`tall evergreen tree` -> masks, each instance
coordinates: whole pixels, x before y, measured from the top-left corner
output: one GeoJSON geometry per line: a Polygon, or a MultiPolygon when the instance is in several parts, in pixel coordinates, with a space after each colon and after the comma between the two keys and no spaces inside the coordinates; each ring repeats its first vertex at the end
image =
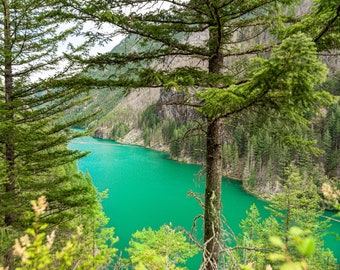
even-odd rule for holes
{"type": "Polygon", "coordinates": [[[0,227],[3,238],[1,242],[0,254],[4,260],[4,265],[10,269],[14,267],[11,251],[13,240],[28,224],[26,220],[30,205],[30,200],[35,199],[42,194],[46,195],[50,202],[49,216],[56,218],[52,221],[56,224],[70,217],[59,215],[57,219],[56,214],[66,214],[71,208],[96,202],[86,197],[93,188],[87,184],[72,184],[72,176],[61,173],[62,166],[85,155],[79,152],[69,150],[65,147],[69,140],[79,135],[69,132],[68,128],[78,121],[70,122],[55,121],[67,110],[82,100],[77,100],[77,96],[84,91],[84,87],[77,86],[79,81],[73,75],[80,70],[73,62],[67,61],[63,54],[58,53],[59,45],[67,40],[68,36],[77,30],[77,25],[71,28],[60,27],[60,23],[65,21],[58,20],[54,15],[59,6],[59,1],[22,0],[2,0],[0,7],[0,62],[1,78],[3,85],[0,90],[0,166],[1,170],[0,189],[0,227]]]}
{"type": "MultiPolygon", "coordinates": [[[[253,205],[247,214],[247,218],[242,221],[240,225],[243,231],[240,245],[246,248],[237,250],[239,254],[234,256],[244,264],[249,264],[253,265],[254,269],[261,269],[265,268],[267,264],[272,264],[268,259],[270,253],[273,253],[274,248],[268,243],[268,239],[274,235],[280,238],[285,248],[285,254],[292,262],[301,260],[304,254],[300,254],[296,244],[296,237],[292,237],[291,233],[292,227],[298,227],[308,236],[312,238],[315,243],[315,251],[313,255],[303,259],[305,259],[309,269],[337,269],[336,259],[330,250],[324,247],[323,237],[329,224],[329,221],[320,221],[320,216],[323,211],[320,207],[320,198],[317,191],[317,187],[313,184],[311,178],[302,176],[296,166],[290,165],[286,170],[285,180],[282,183],[282,193],[275,195],[269,207],[271,214],[268,218],[262,221],[259,216],[257,208],[253,205]]],[[[273,269],[279,269],[277,262],[272,265],[273,269]]],[[[228,266],[232,264],[229,259],[228,266]]]]}
{"type": "MultiPolygon", "coordinates": [[[[307,108],[312,108],[323,99],[329,99],[324,94],[313,92],[313,85],[324,78],[325,68],[317,59],[314,40],[322,50],[326,45],[337,46],[334,31],[339,25],[338,4],[331,0],[328,5],[320,5],[311,9],[309,16],[284,16],[283,10],[295,1],[245,1],[241,0],[231,1],[218,0],[200,1],[193,0],[185,1],[176,0],[162,1],[98,1],[64,0],[65,5],[79,20],[92,19],[100,26],[105,23],[117,26],[122,34],[136,34],[144,48],[133,52],[100,54],[96,59],[88,59],[89,65],[114,65],[123,66],[132,62],[136,64],[125,73],[116,73],[111,76],[112,83],[120,86],[137,87],[145,86],[188,91],[187,105],[198,107],[207,126],[206,149],[206,184],[205,197],[203,269],[218,269],[221,228],[220,218],[221,202],[222,154],[222,119],[248,110],[270,116],[293,122],[305,121],[302,114],[307,108]],[[298,32],[307,29],[312,22],[315,31],[306,36],[298,32]],[[191,97],[189,88],[195,89],[195,94],[191,97]],[[271,51],[271,59],[266,59],[271,51]]],[[[283,129],[286,141],[299,145],[301,141],[289,135],[289,129],[283,129]]],[[[293,4],[289,9],[295,11],[293,4]]],[[[91,37],[96,34],[88,33],[91,37]]]]}

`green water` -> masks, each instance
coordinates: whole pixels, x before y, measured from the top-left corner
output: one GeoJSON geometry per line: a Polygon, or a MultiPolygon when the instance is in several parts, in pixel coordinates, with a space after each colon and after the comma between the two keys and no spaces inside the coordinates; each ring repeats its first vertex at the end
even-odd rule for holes
{"type": "MultiPolygon", "coordinates": [[[[200,175],[201,166],[182,164],[169,160],[167,154],[135,146],[129,146],[118,144],[111,141],[84,137],[77,139],[70,143],[69,148],[92,152],[90,155],[78,161],[79,169],[83,171],[88,170],[98,191],[108,189],[109,198],[104,200],[103,205],[105,213],[110,219],[109,226],[115,227],[115,232],[119,239],[118,247],[122,252],[126,248],[132,233],[145,227],[151,227],[156,230],[162,225],[172,223],[174,227],[181,226],[190,231],[196,215],[202,214],[202,210],[195,199],[186,194],[190,191],[204,193],[204,183],[200,175]]],[[[239,232],[238,224],[245,216],[245,212],[254,202],[263,214],[267,214],[263,207],[267,204],[242,191],[240,182],[223,180],[223,212],[230,226],[235,232],[239,232]]],[[[335,242],[333,237],[327,237],[326,243],[336,254],[339,261],[340,255],[340,241],[335,242]]],[[[189,269],[199,269],[200,257],[199,255],[189,261],[187,265],[189,269]]],[[[332,230],[340,232],[340,223],[335,223],[332,230]]],[[[202,222],[196,224],[201,228],[202,222]]]]}

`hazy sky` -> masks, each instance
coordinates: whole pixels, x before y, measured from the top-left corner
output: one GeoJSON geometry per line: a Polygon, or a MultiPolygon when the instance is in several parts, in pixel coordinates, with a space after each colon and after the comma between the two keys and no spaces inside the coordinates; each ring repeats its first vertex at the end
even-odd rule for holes
{"type": "MultiPolygon", "coordinates": [[[[89,52],[90,55],[94,55],[111,51],[125,36],[119,35],[114,35],[107,43],[101,44],[98,43],[91,48],[89,52]]],[[[65,42],[59,44],[58,54],[61,54],[67,52],[67,48],[70,43],[74,46],[79,46],[85,41],[84,37],[77,36],[73,36],[68,38],[65,42]]],[[[115,30],[112,26],[108,25],[104,25],[100,30],[96,28],[93,23],[86,23],[84,26],[84,30],[89,31],[99,31],[102,33],[110,34],[114,34],[115,30]]],[[[42,72],[38,72],[31,75],[31,80],[34,81],[47,78],[57,72],[57,70],[45,70],[42,72]]],[[[66,24],[61,26],[60,27],[61,31],[66,29],[71,26],[66,24]]],[[[59,63],[60,71],[67,63],[59,63]]]]}

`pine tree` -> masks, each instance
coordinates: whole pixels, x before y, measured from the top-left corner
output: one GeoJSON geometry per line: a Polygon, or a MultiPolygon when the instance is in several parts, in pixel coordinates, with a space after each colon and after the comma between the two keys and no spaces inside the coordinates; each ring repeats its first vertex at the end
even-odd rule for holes
{"type": "MultiPolygon", "coordinates": [[[[114,65],[121,67],[135,62],[135,67],[130,67],[125,74],[118,73],[111,75],[112,85],[131,87],[163,87],[167,89],[176,89],[188,94],[185,104],[198,108],[207,125],[206,148],[206,184],[205,197],[203,269],[217,269],[219,258],[221,221],[220,223],[222,163],[222,119],[251,109],[255,112],[278,117],[283,121],[294,122],[306,121],[301,114],[308,107],[312,107],[322,100],[329,100],[328,96],[313,92],[313,85],[322,80],[326,72],[325,67],[318,62],[314,42],[317,41],[320,48],[336,40],[332,32],[339,24],[337,12],[338,5],[333,0],[328,7],[323,5],[311,10],[311,15],[294,18],[282,15],[285,5],[295,1],[225,1],[221,0],[197,1],[131,1],[127,0],[115,1],[98,1],[64,0],[66,7],[78,19],[91,18],[100,26],[106,23],[116,26],[121,33],[135,35],[144,49],[131,52],[102,54],[95,59],[88,59],[89,66],[102,65],[114,65]],[[314,32],[305,31],[311,35],[300,34],[300,30],[307,30],[313,18],[317,20],[313,24],[314,32]],[[188,89],[195,89],[195,95],[190,95],[188,89]],[[331,21],[324,15],[320,21],[320,14],[331,16],[331,21]],[[264,58],[272,51],[270,59],[264,58]],[[252,56],[258,58],[249,61],[252,56]]],[[[283,125],[282,139],[296,146],[301,145],[301,139],[290,136],[288,125],[283,125]]],[[[87,33],[94,38],[98,38],[95,33],[87,33]]]]}
{"type": "Polygon", "coordinates": [[[198,248],[194,245],[188,242],[183,232],[175,229],[170,225],[162,225],[159,230],[155,231],[150,228],[135,232],[132,236],[132,238],[129,243],[128,251],[132,265],[137,269],[177,269],[179,270],[187,268],[179,267],[186,262],[190,258],[197,254],[198,248]]]}
{"type": "MultiPolygon", "coordinates": [[[[54,15],[60,4],[56,1],[25,0],[21,1],[12,0],[3,0],[0,9],[1,34],[0,41],[0,66],[3,84],[0,90],[0,158],[1,177],[0,196],[0,226],[4,236],[1,246],[1,256],[4,260],[4,265],[10,269],[14,267],[11,251],[13,240],[28,224],[27,215],[30,206],[29,201],[45,194],[50,202],[50,214],[54,219],[54,224],[59,223],[68,218],[67,214],[71,208],[90,203],[87,197],[89,190],[87,184],[72,183],[72,176],[62,174],[59,170],[65,165],[83,156],[80,152],[68,150],[66,146],[69,140],[80,135],[67,130],[74,124],[81,120],[79,119],[69,122],[64,122],[57,119],[69,109],[82,101],[76,97],[87,88],[80,86],[81,79],[73,76],[80,70],[75,63],[67,60],[64,55],[58,52],[58,48],[61,42],[65,42],[68,36],[76,31],[78,26],[64,29],[58,25],[66,20],[58,20],[54,15]],[[79,196],[84,191],[84,197],[79,196]]],[[[77,48],[72,51],[77,54],[77,48]]]]}
{"type": "Polygon", "coordinates": [[[308,265],[308,269],[337,269],[336,261],[331,251],[323,247],[323,236],[330,222],[326,221],[320,221],[320,216],[322,213],[320,206],[320,199],[317,191],[317,187],[313,184],[311,179],[303,177],[295,165],[291,165],[286,171],[285,177],[282,181],[282,193],[272,196],[269,207],[271,215],[264,220],[260,218],[258,210],[254,204],[247,213],[247,218],[243,220],[240,225],[242,232],[239,238],[238,243],[239,247],[234,255],[241,265],[252,265],[252,269],[263,269],[270,263],[273,269],[292,269],[278,267],[282,261],[297,262],[303,260],[308,265]],[[303,240],[299,237],[302,236],[308,239],[305,244],[310,244],[313,248],[314,253],[307,254],[302,254],[307,250],[307,245],[301,248],[303,240]],[[269,260],[274,253],[283,255],[280,259],[270,261],[269,260]],[[270,245],[270,239],[279,239],[280,245],[270,245]],[[297,227],[301,234],[291,234],[297,227]],[[283,251],[277,248],[281,246],[283,251]]]}
{"type": "Polygon", "coordinates": [[[297,259],[300,255],[296,253],[294,243],[290,236],[290,230],[294,227],[298,227],[303,231],[308,232],[308,235],[312,236],[315,242],[316,250],[315,255],[307,259],[310,269],[336,269],[336,265],[333,254],[328,250],[323,247],[323,237],[326,229],[329,225],[328,221],[320,221],[319,219],[323,211],[320,207],[321,204],[316,185],[313,183],[311,178],[303,176],[299,171],[296,166],[292,165],[286,169],[286,176],[282,184],[283,191],[272,198],[269,209],[278,221],[279,226],[277,231],[272,230],[270,233],[280,237],[283,241],[287,249],[287,253],[292,256],[292,260],[297,259]]]}
{"type": "Polygon", "coordinates": [[[326,171],[328,176],[332,177],[336,176],[336,173],[339,167],[340,156],[339,152],[340,146],[340,119],[339,121],[340,113],[340,107],[339,103],[330,107],[326,120],[325,130],[324,132],[322,141],[325,152],[326,158],[325,162],[326,164],[326,171]]]}

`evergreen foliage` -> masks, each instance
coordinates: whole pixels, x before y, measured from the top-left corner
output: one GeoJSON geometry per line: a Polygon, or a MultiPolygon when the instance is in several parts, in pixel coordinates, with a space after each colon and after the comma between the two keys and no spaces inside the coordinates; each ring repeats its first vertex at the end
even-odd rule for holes
{"type": "Polygon", "coordinates": [[[117,140],[124,137],[129,131],[129,127],[123,122],[119,122],[119,123],[113,126],[112,131],[112,136],[114,140],[117,140]]]}
{"type": "Polygon", "coordinates": [[[149,106],[141,113],[140,114],[138,118],[138,126],[143,132],[142,134],[145,146],[149,146],[151,145],[151,141],[158,141],[156,140],[158,139],[154,138],[156,133],[160,126],[161,122],[161,121],[156,112],[156,104],[154,104],[149,106]]]}
{"type": "Polygon", "coordinates": [[[205,142],[204,138],[205,130],[204,124],[200,121],[188,121],[179,123],[172,119],[163,120],[158,116],[157,107],[157,103],[146,108],[138,117],[138,128],[142,130],[142,134],[144,141],[144,146],[163,145],[169,145],[169,152],[172,159],[181,161],[187,163],[204,163],[205,157],[205,142]]]}
{"type": "MultiPolygon", "coordinates": [[[[60,120],[64,113],[73,107],[82,103],[87,97],[78,98],[80,94],[85,93],[87,88],[80,75],[76,75],[80,70],[80,66],[58,51],[58,46],[79,29],[79,25],[75,24],[71,27],[61,28],[59,23],[66,23],[68,19],[55,16],[55,11],[61,7],[60,1],[38,1],[34,0],[14,1],[4,0],[0,8],[0,21],[2,26],[0,42],[0,67],[3,83],[0,90],[0,185],[0,227],[2,238],[0,252],[1,262],[10,269],[14,269],[14,260],[10,250],[15,238],[19,237],[32,219],[29,209],[29,202],[42,195],[46,196],[50,202],[48,214],[43,219],[51,225],[57,226],[62,225],[66,227],[65,232],[72,229],[71,223],[65,222],[79,215],[86,215],[85,207],[94,207],[97,201],[91,182],[76,174],[74,165],[69,164],[87,154],[67,149],[67,143],[73,138],[80,136],[78,132],[72,132],[68,129],[87,117],[78,118],[68,121],[60,120]]],[[[79,53],[81,49],[71,45],[71,51],[75,56],[79,53]]]]}
{"type": "MultiPolygon", "coordinates": [[[[300,124],[294,128],[290,125],[290,132],[308,140],[316,142],[315,144],[319,149],[320,154],[316,155],[306,149],[304,150],[299,147],[289,147],[282,142],[281,133],[278,132],[281,128],[282,123],[272,118],[264,124],[260,130],[258,126],[259,121],[254,114],[245,114],[244,116],[238,117],[236,121],[230,121],[226,123],[225,132],[228,136],[224,142],[224,150],[223,155],[224,163],[224,172],[227,176],[238,179],[242,179],[244,188],[261,196],[270,195],[275,192],[280,190],[278,183],[280,178],[284,177],[284,168],[293,162],[312,177],[314,182],[320,190],[323,183],[333,183],[334,187],[339,188],[339,172],[338,163],[339,151],[337,145],[338,136],[335,131],[336,122],[333,117],[339,107],[339,103],[334,103],[318,112],[306,116],[310,121],[309,127],[300,124]],[[328,128],[333,125],[334,135],[332,137],[328,128]],[[251,123],[258,123],[254,125],[251,123]]],[[[331,210],[334,204],[328,204],[331,210]]]]}
{"type": "Polygon", "coordinates": [[[326,119],[325,127],[322,139],[321,140],[323,144],[322,146],[325,152],[325,166],[326,172],[329,177],[333,177],[338,176],[340,160],[340,104],[339,102],[329,108],[326,119]]]}
{"type": "Polygon", "coordinates": [[[316,186],[310,182],[312,180],[302,176],[295,166],[290,166],[286,172],[286,176],[283,180],[283,192],[273,197],[270,204],[271,217],[262,220],[255,205],[252,206],[245,219],[241,223],[242,234],[240,239],[239,245],[245,247],[235,257],[245,265],[251,264],[253,268],[249,269],[264,269],[269,263],[273,269],[306,269],[304,268],[280,268],[283,267],[281,262],[287,259],[287,262],[303,262],[308,265],[308,269],[337,269],[337,265],[334,256],[330,250],[323,248],[323,242],[322,238],[328,225],[328,221],[320,221],[319,218],[322,211],[320,208],[319,198],[316,186]],[[269,239],[272,245],[268,245],[269,239]]]}
{"type": "MultiPolygon", "coordinates": [[[[306,124],[305,112],[330,101],[330,96],[323,92],[314,92],[314,85],[324,79],[326,70],[317,57],[317,50],[338,48],[339,6],[335,1],[330,1],[326,4],[316,1],[309,13],[300,17],[290,15],[295,12],[295,1],[169,1],[170,8],[162,8],[162,1],[118,1],[110,2],[100,1],[64,0],[75,17],[82,18],[93,18],[99,25],[105,22],[118,27],[122,33],[139,35],[143,44],[156,44],[144,50],[125,53],[116,53],[112,52],[84,61],[92,64],[123,66],[128,63],[142,63],[124,74],[118,73],[112,75],[111,80],[118,85],[129,87],[139,87],[143,86],[173,88],[188,93],[187,104],[198,107],[203,119],[207,122],[206,153],[207,178],[205,196],[205,239],[202,269],[217,269],[219,257],[221,193],[222,161],[222,118],[249,111],[270,117],[274,117],[281,121],[280,134],[283,143],[298,147],[302,146],[311,147],[314,143],[291,133],[289,127],[298,123],[306,124]],[[202,35],[202,39],[195,43],[189,41],[197,34],[202,35]],[[171,62],[185,59],[184,64],[170,66],[171,62]],[[262,39],[265,32],[273,34],[264,43],[262,39]],[[193,97],[189,93],[188,88],[194,88],[196,92],[193,97]]],[[[97,35],[89,32],[90,37],[97,35]]]]}
{"type": "Polygon", "coordinates": [[[130,246],[127,250],[130,256],[130,260],[135,267],[135,269],[188,269],[184,267],[181,267],[187,260],[199,252],[197,247],[187,242],[185,235],[180,231],[173,229],[171,225],[163,225],[159,230],[155,231],[150,228],[134,233],[130,242],[130,246]]]}
{"type": "Polygon", "coordinates": [[[204,163],[205,159],[205,153],[206,143],[204,137],[205,131],[203,126],[198,122],[191,122],[177,124],[172,132],[170,144],[170,154],[172,158],[178,160],[182,161],[186,160],[192,163],[204,163]]]}
{"type": "MultiPolygon", "coordinates": [[[[124,95],[123,89],[116,89],[113,91],[109,88],[102,88],[100,89],[91,89],[89,92],[90,97],[82,104],[71,109],[66,112],[62,117],[63,121],[71,122],[76,119],[83,118],[87,118],[82,121],[73,125],[73,127],[83,128],[90,129],[94,128],[100,121],[102,119],[115,107],[124,95]]],[[[82,96],[86,98],[87,94],[84,94],[82,96]]]]}

